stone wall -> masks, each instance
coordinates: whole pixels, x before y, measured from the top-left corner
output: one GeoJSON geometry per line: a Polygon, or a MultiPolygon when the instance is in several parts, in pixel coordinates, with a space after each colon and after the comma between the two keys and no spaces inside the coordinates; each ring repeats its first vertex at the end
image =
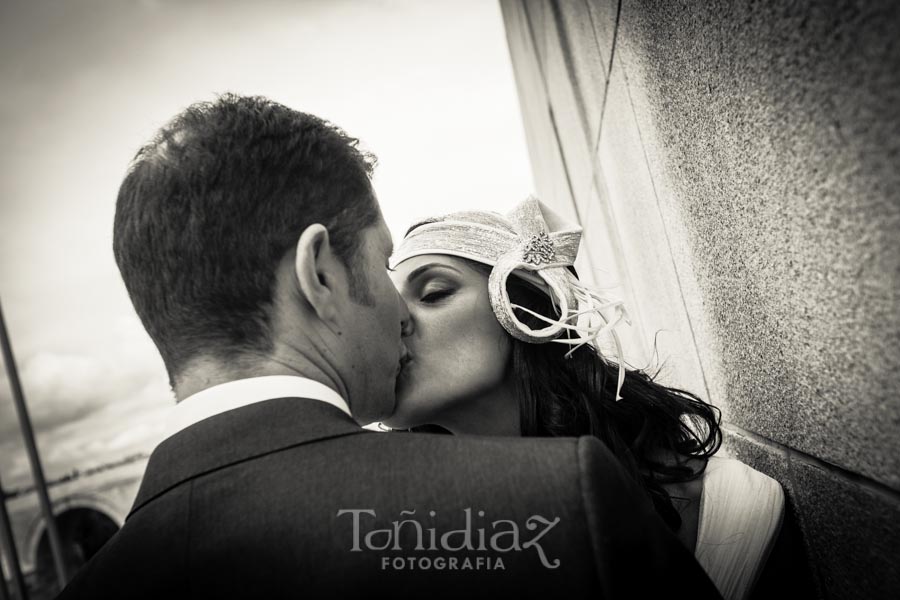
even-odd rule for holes
{"type": "Polygon", "coordinates": [[[727,450],[784,484],[791,515],[801,526],[819,596],[829,598],[895,597],[900,591],[900,318],[900,42],[900,9],[894,0],[813,2],[801,1],[501,0],[538,194],[557,211],[581,223],[587,231],[579,271],[596,282],[615,285],[629,304],[634,325],[626,337],[628,361],[634,366],[662,365],[661,378],[709,399],[724,411],[727,450]]]}

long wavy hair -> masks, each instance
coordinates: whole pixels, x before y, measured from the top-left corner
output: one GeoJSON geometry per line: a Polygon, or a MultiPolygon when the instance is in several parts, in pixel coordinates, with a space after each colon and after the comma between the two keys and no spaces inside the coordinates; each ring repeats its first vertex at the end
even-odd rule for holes
{"type": "MultiPolygon", "coordinates": [[[[640,370],[627,369],[620,401],[615,400],[618,365],[606,359],[590,344],[583,345],[566,358],[569,346],[553,343],[531,344],[510,337],[512,348],[511,368],[514,376],[520,411],[520,428],[523,436],[572,436],[591,435],[600,439],[617,458],[626,470],[648,493],[657,511],[672,531],[677,531],[681,525],[681,518],[663,484],[690,481],[701,476],[708,460],[721,446],[720,411],[690,392],[665,386],[655,381],[658,372],[652,375],[640,370]]],[[[511,301],[544,315],[556,314],[556,310],[548,295],[520,278],[510,277],[507,284],[511,301]]],[[[517,318],[534,329],[546,325],[523,311],[518,311],[517,318]]],[[[488,276],[492,267],[466,260],[470,267],[488,276]]]]}

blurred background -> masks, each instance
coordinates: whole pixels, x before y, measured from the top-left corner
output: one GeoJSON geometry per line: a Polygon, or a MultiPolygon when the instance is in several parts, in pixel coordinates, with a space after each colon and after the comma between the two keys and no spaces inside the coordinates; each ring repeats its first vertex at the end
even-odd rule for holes
{"type": "MultiPolygon", "coordinates": [[[[331,120],[356,137],[380,159],[374,182],[386,220],[396,238],[420,217],[475,206],[505,210],[532,192],[533,184],[500,6],[492,1],[421,2],[412,0],[312,1],[5,0],[0,6],[0,225],[0,297],[45,469],[53,497],[66,501],[72,523],[61,522],[61,528],[105,531],[125,517],[147,455],[160,439],[163,417],[173,402],[161,360],[135,315],[118,275],[111,249],[113,212],[118,187],[133,154],[162,124],[191,103],[224,91],[264,95],[289,106],[331,120]]],[[[6,491],[26,575],[40,567],[53,578],[30,473],[4,370],[0,388],[0,478],[6,491]]]]}

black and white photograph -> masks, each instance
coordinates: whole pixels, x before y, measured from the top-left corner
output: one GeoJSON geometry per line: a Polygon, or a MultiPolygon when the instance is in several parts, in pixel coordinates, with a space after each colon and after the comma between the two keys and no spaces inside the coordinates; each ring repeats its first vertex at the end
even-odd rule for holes
{"type": "Polygon", "coordinates": [[[892,599],[900,596],[900,3],[889,0],[3,0],[0,17],[0,600],[103,599],[493,598],[892,599]]]}

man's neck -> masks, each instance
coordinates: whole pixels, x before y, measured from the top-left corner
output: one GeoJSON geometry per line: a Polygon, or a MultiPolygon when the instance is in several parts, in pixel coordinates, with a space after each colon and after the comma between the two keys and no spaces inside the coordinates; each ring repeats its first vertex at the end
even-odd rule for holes
{"type": "Polygon", "coordinates": [[[314,364],[301,358],[287,361],[265,356],[244,356],[229,362],[227,366],[215,359],[203,358],[194,360],[176,380],[174,391],[178,402],[208,388],[233,381],[255,377],[277,375],[302,377],[316,381],[332,389],[346,399],[346,390],[338,378],[328,376],[325,371],[314,364]]]}

